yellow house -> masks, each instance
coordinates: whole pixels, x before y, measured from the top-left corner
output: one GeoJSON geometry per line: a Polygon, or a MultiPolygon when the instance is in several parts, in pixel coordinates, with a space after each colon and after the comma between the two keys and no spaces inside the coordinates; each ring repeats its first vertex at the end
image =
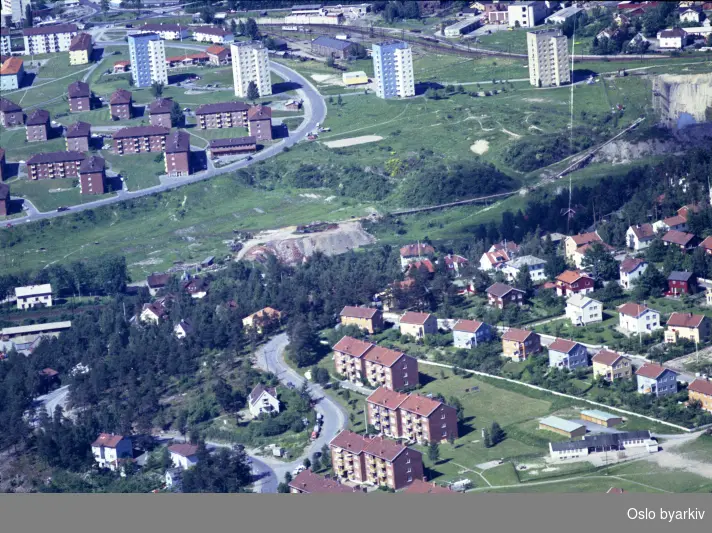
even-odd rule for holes
{"type": "Polygon", "coordinates": [[[673,312],[667,322],[667,328],[665,332],[665,343],[675,343],[679,339],[686,339],[692,342],[699,343],[707,339],[710,334],[710,319],[704,315],[698,315],[690,313],[685,313],[673,312]]]}
{"type": "Polygon", "coordinates": [[[340,322],[343,326],[354,325],[371,333],[378,331],[383,328],[383,319],[382,312],[377,309],[361,307],[345,306],[340,314],[340,322]]]}
{"type": "Polygon", "coordinates": [[[367,74],[362,71],[358,71],[354,72],[347,72],[343,73],[342,78],[343,83],[347,86],[358,85],[363,84],[367,84],[369,80],[367,74]]]}
{"type": "Polygon", "coordinates": [[[92,36],[86,33],[80,33],[72,38],[69,49],[69,61],[70,65],[80,65],[89,63],[91,59],[93,51],[92,36]]]}
{"type": "Polygon", "coordinates": [[[708,411],[712,412],[712,381],[702,378],[696,378],[688,387],[688,401],[698,401],[702,404],[702,408],[708,411]]]}
{"type": "Polygon", "coordinates": [[[409,335],[417,339],[423,339],[426,335],[438,333],[437,318],[433,314],[408,311],[401,317],[399,326],[401,335],[409,335]]]}
{"type": "Polygon", "coordinates": [[[282,317],[282,313],[279,311],[270,307],[266,307],[242,319],[243,328],[248,329],[253,328],[260,334],[262,334],[264,327],[279,322],[282,317]]]}
{"type": "Polygon", "coordinates": [[[630,379],[632,376],[632,365],[630,359],[610,350],[604,349],[599,352],[592,358],[592,362],[594,377],[603,376],[609,381],[613,381],[619,379],[630,379]]]}

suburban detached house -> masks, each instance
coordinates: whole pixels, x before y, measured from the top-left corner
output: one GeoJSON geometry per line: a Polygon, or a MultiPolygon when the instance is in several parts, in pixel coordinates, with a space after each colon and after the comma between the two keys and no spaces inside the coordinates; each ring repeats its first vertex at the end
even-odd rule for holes
{"type": "Polygon", "coordinates": [[[696,247],[699,241],[694,234],[670,229],[662,238],[663,244],[666,246],[675,246],[680,248],[684,252],[690,251],[696,247]]]}
{"type": "Polygon", "coordinates": [[[577,270],[567,270],[557,276],[555,280],[557,296],[568,298],[574,294],[580,294],[585,295],[594,291],[594,280],[589,276],[577,270]]]}
{"type": "Polygon", "coordinates": [[[266,326],[271,325],[275,323],[279,323],[282,317],[282,313],[280,311],[270,307],[266,307],[242,319],[243,328],[254,328],[257,332],[261,334],[266,326]]]}
{"type": "Polygon", "coordinates": [[[406,271],[408,276],[413,276],[415,271],[418,271],[422,274],[427,278],[429,278],[433,276],[435,272],[435,267],[430,259],[423,259],[411,263],[407,266],[406,271]]]}
{"type": "Polygon", "coordinates": [[[207,295],[209,284],[204,278],[192,278],[192,279],[183,281],[182,286],[183,290],[193,298],[196,299],[202,299],[207,295]]]}
{"type": "Polygon", "coordinates": [[[696,378],[688,387],[688,403],[692,401],[697,401],[701,403],[703,409],[712,412],[712,381],[704,378],[696,378]]]}
{"type": "Polygon", "coordinates": [[[655,230],[652,224],[648,223],[643,224],[637,224],[629,227],[626,233],[626,240],[628,247],[636,251],[640,251],[645,249],[651,244],[655,237],[655,230]]]}
{"type": "Polygon", "coordinates": [[[522,361],[541,351],[541,340],[539,334],[532,331],[513,328],[510,328],[502,335],[503,355],[515,361],[522,361]]]}
{"type": "Polygon", "coordinates": [[[139,318],[142,323],[149,324],[157,324],[168,315],[166,307],[167,299],[165,298],[161,298],[151,303],[147,303],[143,304],[142,311],[139,318]]]}
{"type": "Polygon", "coordinates": [[[527,266],[532,280],[535,283],[546,280],[545,270],[546,261],[537,257],[530,255],[526,255],[515,258],[503,265],[502,271],[509,282],[514,282],[523,266],[527,266]]]}
{"type": "Polygon", "coordinates": [[[502,309],[508,305],[515,305],[522,306],[525,302],[525,294],[523,291],[502,283],[495,283],[486,290],[488,298],[488,305],[502,309]]]}
{"type": "Polygon", "coordinates": [[[400,260],[402,269],[405,270],[410,263],[417,261],[421,261],[425,259],[432,259],[435,254],[435,250],[431,245],[420,243],[406,245],[400,248],[400,260]]]}
{"type": "Polygon", "coordinates": [[[667,232],[673,230],[679,232],[685,232],[688,228],[686,215],[677,214],[652,223],[655,231],[667,232]]]}
{"type": "Polygon", "coordinates": [[[155,296],[160,289],[164,288],[171,278],[171,274],[159,274],[155,273],[147,276],[147,285],[151,296],[155,296]]]}
{"type": "Polygon", "coordinates": [[[19,287],[15,287],[16,304],[18,309],[22,310],[29,309],[36,307],[52,307],[52,289],[51,284],[43,284],[39,285],[35,285],[19,287]]]}
{"type": "Polygon", "coordinates": [[[179,339],[183,339],[190,335],[193,331],[193,327],[191,321],[187,319],[181,319],[174,327],[174,333],[175,337],[179,339]]]}
{"type": "Polygon", "coordinates": [[[266,387],[261,384],[257,384],[248,396],[248,407],[250,412],[255,418],[264,413],[274,413],[276,414],[280,412],[280,404],[277,395],[276,388],[272,387],[266,387]]]}
{"type": "Polygon", "coordinates": [[[619,327],[625,332],[632,334],[650,333],[655,330],[662,328],[660,321],[660,313],[647,307],[646,305],[629,302],[618,307],[619,317],[619,327]]]}
{"type": "Polygon", "coordinates": [[[456,276],[460,276],[460,270],[469,265],[468,259],[462,256],[454,254],[449,254],[442,259],[447,268],[448,272],[453,272],[456,276]]]}
{"type": "Polygon", "coordinates": [[[681,339],[685,339],[695,343],[700,343],[706,341],[710,335],[710,319],[705,315],[687,313],[673,312],[668,319],[665,334],[665,343],[674,343],[681,339]]]}
{"type": "Polygon", "coordinates": [[[366,307],[345,306],[340,313],[340,322],[342,326],[347,326],[352,325],[367,331],[372,334],[383,329],[383,315],[380,310],[366,307]]]}
{"type": "Polygon", "coordinates": [[[637,385],[637,389],[640,394],[652,394],[658,397],[674,394],[677,392],[677,373],[657,363],[647,363],[636,370],[637,385]]]}
{"type": "Polygon", "coordinates": [[[480,258],[480,270],[485,271],[500,269],[511,259],[505,250],[486,251],[480,258]]]}
{"type": "Polygon", "coordinates": [[[632,376],[632,364],[630,359],[615,352],[607,349],[603,349],[593,356],[592,361],[594,379],[595,377],[602,376],[609,381],[614,381],[620,379],[630,379],[632,376]]]}
{"type": "Polygon", "coordinates": [[[570,320],[572,325],[577,326],[585,326],[589,324],[602,321],[602,316],[603,304],[599,301],[578,293],[568,298],[566,305],[566,317],[570,320]]]}
{"type": "Polygon", "coordinates": [[[644,259],[626,257],[621,263],[619,267],[619,276],[621,285],[625,289],[631,289],[634,281],[638,279],[643,274],[647,268],[648,264],[644,259]]]}
{"type": "Polygon", "coordinates": [[[453,334],[454,346],[457,348],[470,349],[483,342],[489,342],[493,336],[492,328],[487,324],[474,320],[460,319],[455,325],[453,329],[453,334]]]}
{"type": "Polygon", "coordinates": [[[565,368],[571,370],[576,368],[589,366],[587,348],[583,345],[574,341],[564,339],[556,338],[552,344],[548,346],[549,358],[549,366],[555,368],[565,368]]]}
{"type": "Polygon", "coordinates": [[[423,339],[425,335],[438,333],[437,319],[434,314],[408,311],[401,317],[399,326],[401,335],[409,335],[417,339],[423,339]]]}
{"type": "Polygon", "coordinates": [[[668,277],[668,295],[674,296],[678,296],[682,294],[694,294],[696,291],[695,275],[691,272],[679,271],[672,271],[668,277]]]}
{"type": "Polygon", "coordinates": [[[177,443],[168,447],[171,459],[176,468],[188,469],[196,465],[198,461],[197,453],[198,449],[198,446],[187,443],[177,443]]]}
{"type": "Polygon", "coordinates": [[[132,438],[124,436],[106,433],[101,433],[91,446],[93,455],[95,460],[101,468],[108,468],[113,471],[117,469],[121,459],[133,458],[132,438]]]}
{"type": "Polygon", "coordinates": [[[301,472],[289,482],[290,493],[295,494],[314,494],[349,493],[362,492],[360,489],[343,484],[339,480],[313,473],[309,468],[301,472]]]}
{"type": "Polygon", "coordinates": [[[596,242],[603,244],[603,241],[596,232],[591,232],[572,236],[567,236],[564,242],[565,250],[565,256],[566,260],[573,264],[578,268],[580,268],[585,251],[584,247],[596,242]]]}

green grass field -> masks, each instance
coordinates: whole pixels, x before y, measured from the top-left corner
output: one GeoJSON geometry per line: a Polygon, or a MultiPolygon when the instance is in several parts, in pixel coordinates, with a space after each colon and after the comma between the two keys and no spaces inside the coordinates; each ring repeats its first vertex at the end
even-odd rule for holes
{"type": "Polygon", "coordinates": [[[151,153],[118,155],[108,150],[103,150],[102,155],[105,159],[112,170],[122,176],[129,190],[137,190],[160,184],[159,176],[165,173],[165,165],[162,153],[151,153]]]}
{"type": "Polygon", "coordinates": [[[26,142],[26,128],[14,128],[10,129],[0,128],[0,145],[5,149],[7,161],[13,161],[26,160],[34,154],[41,152],[66,151],[66,140],[62,137],[57,137],[45,142],[26,142]]]}
{"type": "Polygon", "coordinates": [[[14,196],[26,198],[32,202],[40,211],[48,211],[56,209],[61,206],[70,206],[85,203],[112,196],[114,194],[98,195],[82,195],[78,186],[78,179],[69,179],[39,180],[35,181],[23,180],[18,180],[11,183],[11,191],[14,196]]]}

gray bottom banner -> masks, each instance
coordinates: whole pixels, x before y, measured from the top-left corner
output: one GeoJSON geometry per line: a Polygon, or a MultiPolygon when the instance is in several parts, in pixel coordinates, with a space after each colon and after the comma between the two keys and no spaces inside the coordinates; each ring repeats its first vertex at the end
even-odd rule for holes
{"type": "Polygon", "coordinates": [[[162,532],[179,533],[254,532],[274,533],[288,531],[343,533],[372,531],[437,533],[466,531],[492,533],[543,531],[550,533],[600,533],[604,531],[622,531],[626,533],[712,533],[712,494],[675,494],[665,495],[631,494],[497,494],[409,495],[374,493],[346,495],[268,495],[234,494],[164,495],[160,494],[64,495],[0,495],[0,531],[8,533],[33,533],[52,532],[93,533],[162,532]]]}

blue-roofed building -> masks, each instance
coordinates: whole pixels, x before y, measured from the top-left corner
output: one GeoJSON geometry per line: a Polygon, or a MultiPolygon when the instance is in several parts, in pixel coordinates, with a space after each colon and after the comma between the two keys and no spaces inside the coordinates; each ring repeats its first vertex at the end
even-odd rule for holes
{"type": "Polygon", "coordinates": [[[356,43],[347,40],[337,39],[326,36],[319,36],[311,42],[311,52],[317,55],[327,57],[332,57],[338,59],[342,59],[351,56],[355,49],[356,43]]]}

